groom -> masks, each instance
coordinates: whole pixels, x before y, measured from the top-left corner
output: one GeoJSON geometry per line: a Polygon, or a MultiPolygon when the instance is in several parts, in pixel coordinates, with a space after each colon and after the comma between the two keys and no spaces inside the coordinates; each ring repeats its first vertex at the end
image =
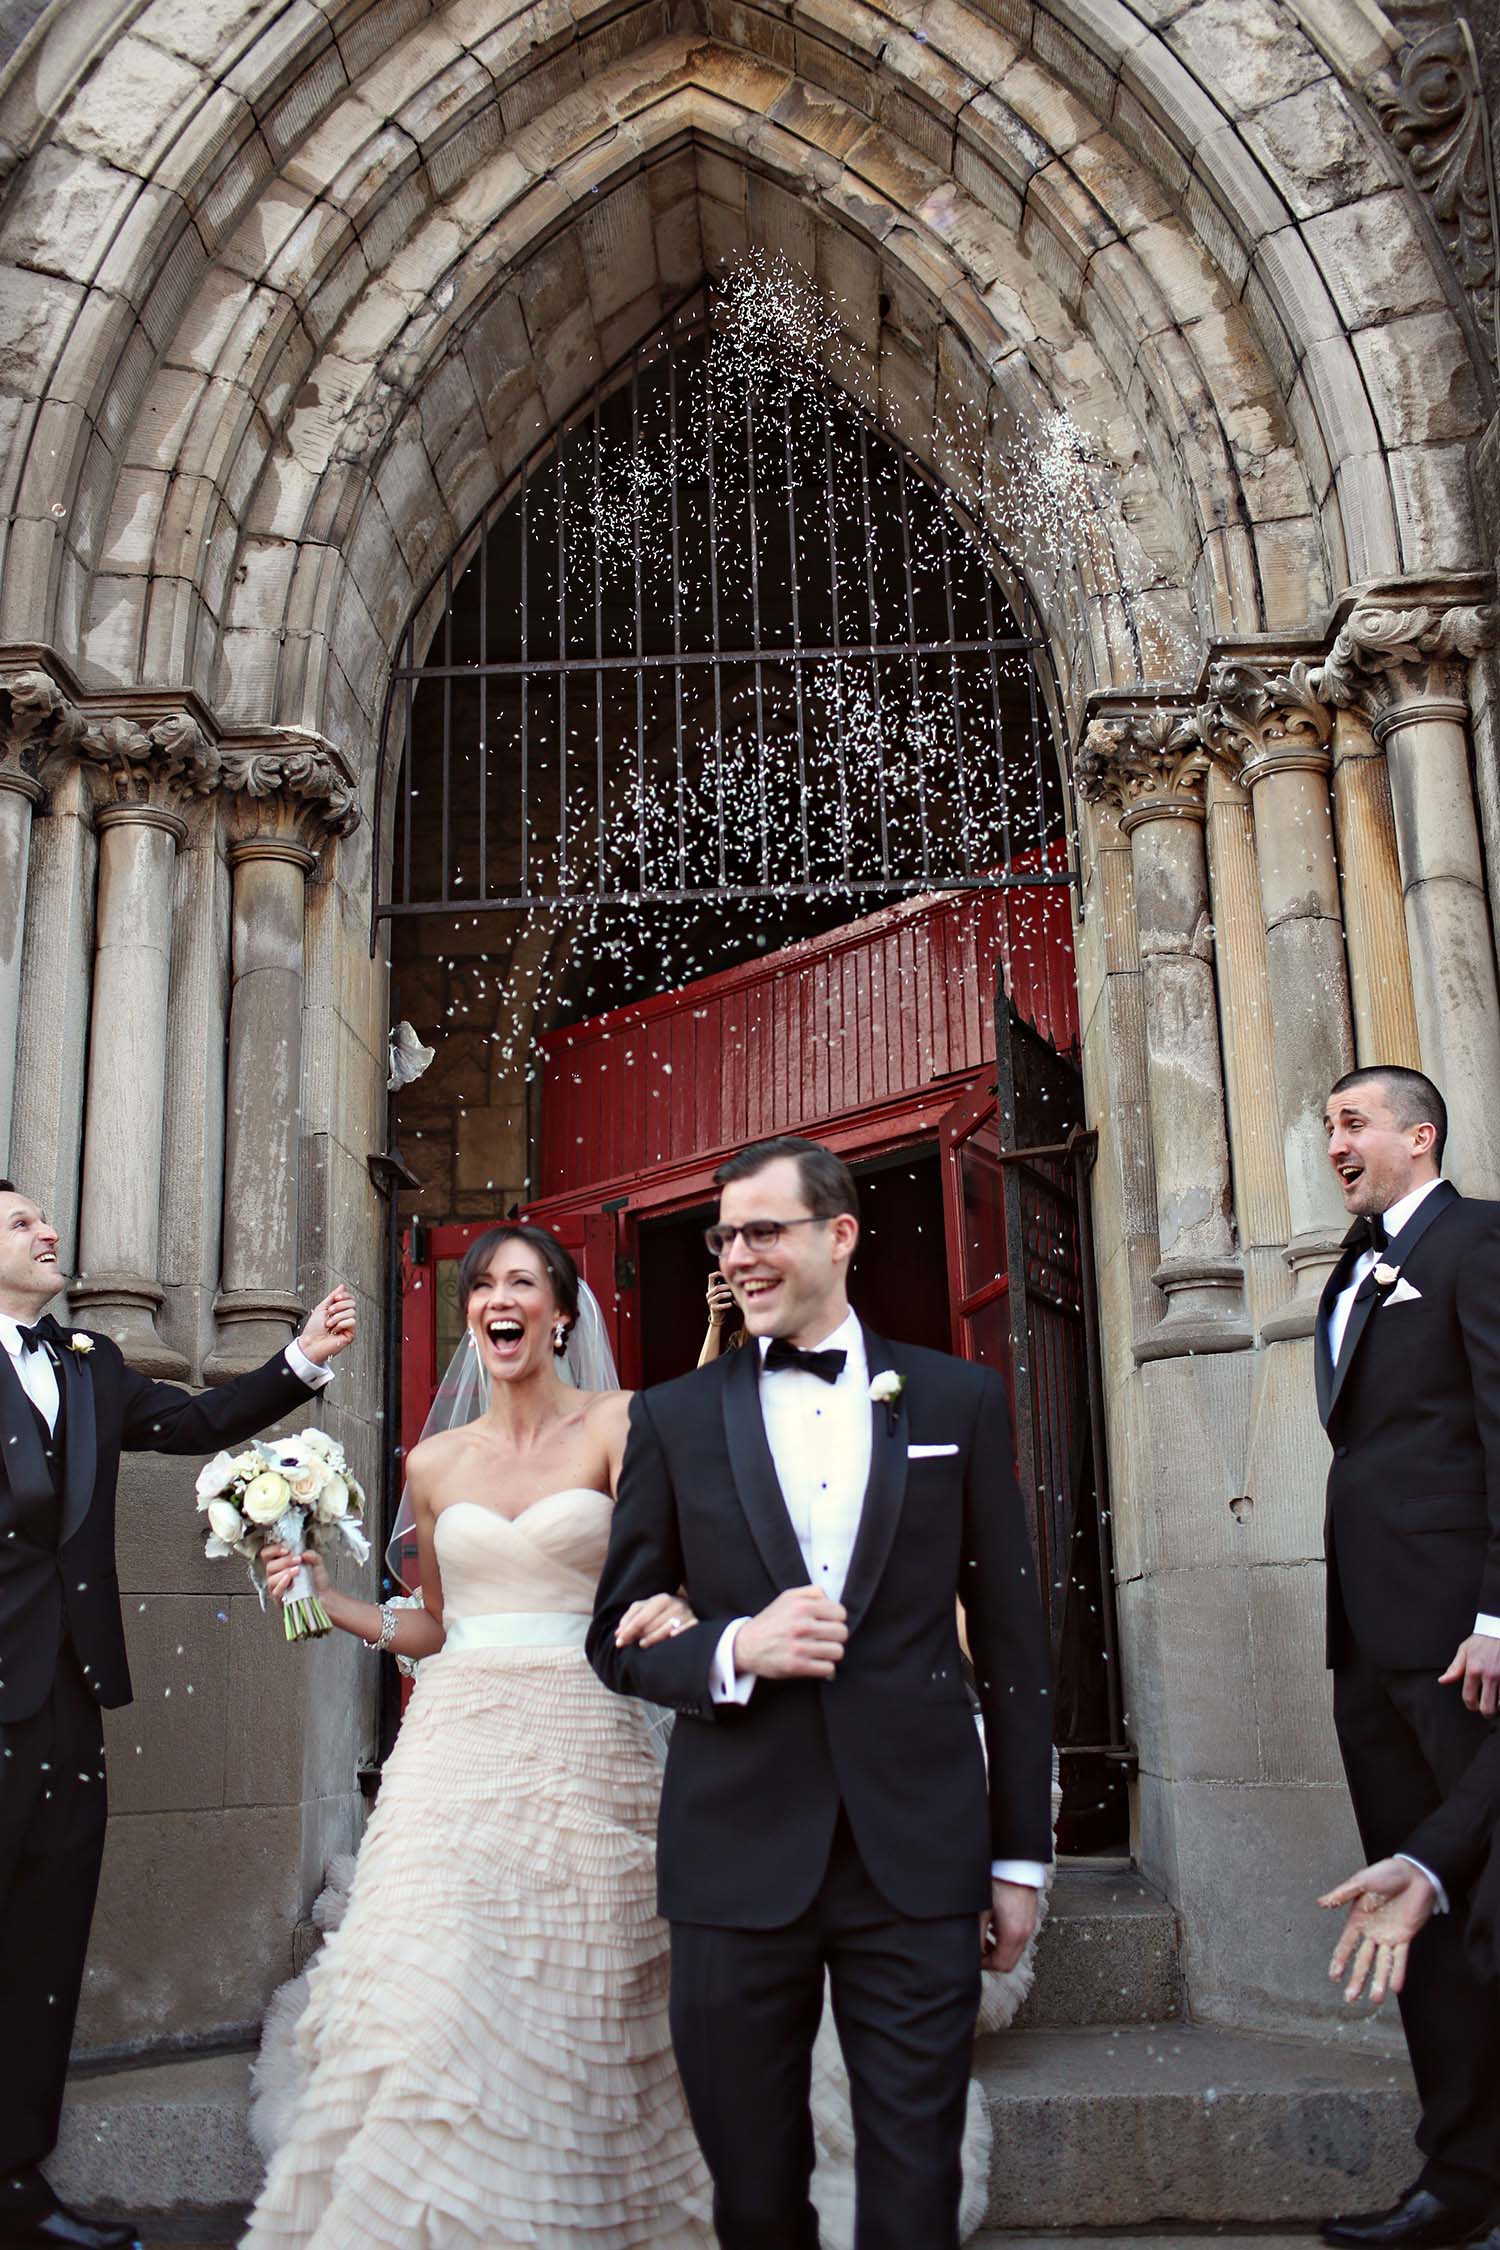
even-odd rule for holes
{"type": "MultiPolygon", "coordinates": [[[[354,1299],[338,1288],[311,1314],[300,1338],[265,1366],[198,1396],[132,1372],[112,1339],[61,1327],[43,1310],[63,1287],[56,1232],[33,1201],[0,1179],[0,2250],[120,2250],[136,2236],[132,2225],[92,2221],[60,2204],[38,2167],[54,2146],[105,1836],[106,1804],[101,1710],[131,1701],[115,1556],[116,1481],[121,1449],[197,1456],[247,1438],[305,1403],[330,1378],[325,1364],[354,1338],[354,1299]]],[[[191,1486],[184,1482],[176,1504],[191,1510],[191,1486]]]]}
{"type": "Polygon", "coordinates": [[[747,1346],[636,1400],[588,1653],[606,1685],[676,1708],[658,1835],[659,1906],[672,1927],[672,2035],[691,2115],[715,2184],[715,2222],[724,2250],[815,2250],[809,2063],[827,1976],[850,2082],[856,2133],[856,2250],[948,2250],[959,2242],[960,2149],[981,1965],[1012,1967],[1030,1935],[1051,1856],[1049,1653],[1000,1376],[928,1350],[884,1342],[850,1313],[846,1284],[859,1233],[856,1186],[845,1165],[816,1143],[788,1137],[760,1143],[720,1167],[720,1222],[707,1236],[746,1320],[747,1346]],[[700,1622],[652,1647],[619,1645],[616,1632],[633,1600],[683,1586],[700,1622]],[[961,1600],[984,1714],[988,1778],[963,1679],[955,1612],[961,1600]]]}

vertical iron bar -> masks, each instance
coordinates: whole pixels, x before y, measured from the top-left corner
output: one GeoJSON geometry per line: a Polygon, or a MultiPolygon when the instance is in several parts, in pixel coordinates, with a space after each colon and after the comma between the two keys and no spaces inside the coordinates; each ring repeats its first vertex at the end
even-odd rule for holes
{"type": "Polygon", "coordinates": [[[487,508],[481,522],[479,540],[479,664],[477,683],[479,702],[478,742],[479,746],[478,849],[479,857],[477,896],[481,901],[489,895],[487,832],[488,804],[488,701],[489,684],[487,670],[488,578],[488,541],[493,522],[492,510],[487,508]]]}
{"type": "Polygon", "coordinates": [[[1045,841],[1045,790],[1040,718],[1038,706],[1036,664],[1028,655],[1027,668],[1031,765],[1030,774],[1035,779],[1036,801],[1036,840],[1039,845],[1045,841]]]}
{"type": "MultiPolygon", "coordinates": [[[[789,394],[785,401],[783,418],[790,569],[790,588],[794,652],[801,652],[800,593],[797,555],[796,476],[792,441],[791,400],[789,394]]],[[[802,877],[804,882],[810,881],[810,856],[806,815],[807,777],[803,665],[800,653],[794,653],[793,666],[797,736],[797,791],[802,877]]]]}
{"type": "Polygon", "coordinates": [[[559,433],[557,444],[557,493],[556,560],[559,610],[558,649],[560,664],[558,679],[558,734],[559,756],[558,791],[559,813],[559,889],[566,892],[568,886],[567,727],[568,708],[567,637],[567,594],[566,505],[564,452],[565,438],[559,433]]]}
{"type": "MultiPolygon", "coordinates": [[[[832,642],[835,653],[833,661],[835,674],[834,731],[840,817],[841,866],[846,880],[851,873],[849,807],[843,736],[841,636],[831,409],[826,392],[823,399],[825,492],[829,548],[832,642]]],[[[806,805],[801,809],[805,850],[806,805]]]]}
{"type": "Polygon", "coordinates": [[[683,695],[680,572],[680,535],[678,471],[677,362],[674,354],[668,358],[669,442],[673,649],[674,719],[678,887],[687,889],[685,799],[685,772],[683,738],[683,695]]]}
{"type": "Polygon", "coordinates": [[[599,394],[596,387],[594,400],[593,431],[594,508],[593,515],[593,583],[596,668],[595,685],[596,858],[598,890],[602,893],[608,889],[605,838],[604,672],[601,660],[604,654],[602,636],[602,574],[600,524],[602,501],[602,435],[599,394]]]}
{"type": "MultiPolygon", "coordinates": [[[[1008,870],[1012,867],[1014,852],[1011,819],[1010,778],[1006,753],[1005,731],[996,654],[992,645],[986,657],[995,734],[995,759],[999,784],[1004,867],[1008,870]]],[[[987,559],[983,566],[986,625],[987,636],[993,645],[995,638],[993,581],[987,559]]]]}
{"type": "Polygon", "coordinates": [[[644,700],[645,669],[639,660],[644,656],[642,594],[642,531],[641,524],[639,354],[632,358],[630,382],[631,416],[634,628],[636,657],[636,801],[635,808],[638,882],[642,891],[647,887],[646,798],[644,700]]]}
{"type": "MultiPolygon", "coordinates": [[[[879,642],[877,594],[874,565],[874,542],[871,512],[868,430],[862,418],[859,424],[860,445],[862,519],[865,543],[867,592],[871,644],[879,642]]],[[[875,722],[881,866],[882,873],[890,874],[888,805],[879,656],[872,654],[871,663],[874,718],[875,722]]]]}
{"type": "MultiPolygon", "coordinates": [[[[963,748],[960,687],[957,655],[949,652],[950,698],[953,718],[957,800],[960,825],[960,853],[963,873],[972,874],[968,792],[963,748]]],[[[946,502],[940,502],[937,511],[941,539],[942,565],[947,633],[950,643],[957,639],[948,513],[946,502]]]]}
{"type": "Polygon", "coordinates": [[[768,883],[770,811],[767,790],[762,667],[758,659],[761,646],[761,624],[759,594],[759,543],[756,484],[756,459],[752,403],[747,395],[745,410],[746,462],[752,608],[752,645],[757,657],[753,667],[755,710],[757,781],[759,801],[760,853],[760,881],[768,883]]]}
{"type": "MultiPolygon", "coordinates": [[[[915,583],[911,536],[909,478],[907,462],[903,456],[899,464],[902,542],[908,642],[911,649],[910,666],[914,722],[918,722],[921,708],[920,661],[916,650],[915,583]]],[[[922,873],[924,880],[930,877],[930,839],[927,807],[925,758],[920,748],[915,762],[922,873]]],[[[918,723],[918,742],[922,742],[923,727],[918,723]]]]}
{"type": "Polygon", "coordinates": [[[1079,1261],[1097,1540],[1101,1580],[1100,1617],[1103,1632],[1111,1747],[1124,1747],[1128,1740],[1123,1713],[1123,1683],[1120,1671],[1116,1606],[1116,1585],[1106,1425],[1091,1200],[1091,1176],[1098,1134],[1074,1130],[1072,1162],[1078,1229],[1079,1261]]]}
{"type": "Polygon", "coordinates": [[[710,630],[714,708],[716,822],[719,887],[727,887],[727,844],[724,797],[723,684],[719,598],[717,497],[717,467],[715,441],[715,403],[709,357],[705,353],[705,425],[708,496],[708,535],[711,609],[710,630]]]}
{"type": "Polygon", "coordinates": [[[451,896],[450,815],[451,810],[452,702],[452,559],[450,555],[444,567],[444,601],[443,641],[445,672],[442,687],[441,822],[442,899],[446,902],[451,896]]]}
{"type": "Polygon", "coordinates": [[[529,890],[529,629],[529,469],[523,467],[521,490],[520,644],[522,668],[520,675],[519,838],[519,893],[524,896],[529,890]]]}
{"type": "MultiPolygon", "coordinates": [[[[405,904],[411,904],[411,881],[415,791],[414,782],[415,745],[414,724],[414,706],[417,682],[410,674],[404,682],[405,720],[405,742],[403,752],[404,798],[402,897],[405,904]]],[[[408,663],[414,663],[414,634],[409,630],[407,638],[408,663]]]]}

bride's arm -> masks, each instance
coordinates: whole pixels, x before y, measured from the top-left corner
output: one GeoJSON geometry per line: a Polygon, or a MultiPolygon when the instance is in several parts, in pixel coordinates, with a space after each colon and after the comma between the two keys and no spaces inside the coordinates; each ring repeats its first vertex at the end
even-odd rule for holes
{"type": "MultiPolygon", "coordinates": [[[[684,1595],[662,1592],[632,1602],[622,1616],[616,1632],[617,1645],[625,1647],[638,1644],[647,1649],[698,1622],[684,1595]]],[[[629,1431],[630,1392],[602,1394],[593,1413],[606,1451],[610,1495],[617,1495],[620,1470],[629,1431]]]]}

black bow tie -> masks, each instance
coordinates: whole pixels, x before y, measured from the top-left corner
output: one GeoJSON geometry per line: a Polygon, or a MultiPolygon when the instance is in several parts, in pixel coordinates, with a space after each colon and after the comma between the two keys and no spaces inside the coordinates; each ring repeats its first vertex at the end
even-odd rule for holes
{"type": "Polygon", "coordinates": [[[1389,1239],[1382,1214],[1369,1214],[1358,1217],[1344,1238],[1344,1247],[1358,1254],[1369,1251],[1379,1254],[1387,1248],[1389,1239]]]}
{"type": "Polygon", "coordinates": [[[830,1384],[835,1383],[846,1365],[847,1352],[841,1349],[821,1350],[805,1350],[782,1338],[774,1338],[765,1355],[764,1366],[767,1372],[794,1369],[809,1373],[830,1384]]]}
{"type": "Polygon", "coordinates": [[[16,1323],[22,1349],[43,1350],[55,1344],[58,1337],[57,1325],[51,1315],[45,1314],[34,1324],[16,1323]]]}

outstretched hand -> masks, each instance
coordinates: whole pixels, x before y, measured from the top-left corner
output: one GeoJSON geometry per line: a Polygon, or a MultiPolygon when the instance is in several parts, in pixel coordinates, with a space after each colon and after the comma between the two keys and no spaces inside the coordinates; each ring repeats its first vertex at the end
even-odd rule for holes
{"type": "Polygon", "coordinates": [[[1331,1909],[1346,1905],[1351,1909],[1330,1962],[1329,1979],[1339,1982],[1353,1963],[1344,1994],[1350,2005],[1361,1999],[1367,1978],[1371,1979],[1369,1997],[1378,2007],[1389,1991],[1399,1994],[1404,1987],[1410,1945],[1432,1914],[1438,1896],[1430,1879],[1410,1861],[1392,1857],[1370,1865],[1319,1899],[1320,1906],[1331,1909]]]}
{"type": "Polygon", "coordinates": [[[341,1352],[354,1340],[356,1330],[356,1301],[352,1290],[340,1284],[313,1308],[297,1341],[300,1348],[315,1365],[323,1366],[341,1352]]]}

